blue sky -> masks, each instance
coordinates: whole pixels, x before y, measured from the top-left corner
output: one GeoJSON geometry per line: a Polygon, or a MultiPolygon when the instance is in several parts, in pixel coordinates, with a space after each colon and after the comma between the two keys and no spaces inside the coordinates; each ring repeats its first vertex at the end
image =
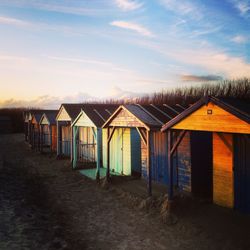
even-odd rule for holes
{"type": "Polygon", "coordinates": [[[246,0],[200,0],[194,1],[160,0],[51,0],[0,0],[0,106],[36,105],[53,107],[64,101],[78,101],[101,98],[121,98],[159,91],[175,87],[198,84],[219,79],[233,79],[243,77],[250,77],[250,1],[246,0]]]}

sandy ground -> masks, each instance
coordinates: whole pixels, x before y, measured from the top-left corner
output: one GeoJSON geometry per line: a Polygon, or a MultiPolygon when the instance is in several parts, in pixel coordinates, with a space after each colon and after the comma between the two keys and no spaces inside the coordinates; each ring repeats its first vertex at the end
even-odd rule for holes
{"type": "Polygon", "coordinates": [[[72,171],[67,160],[56,160],[54,156],[44,155],[32,151],[23,139],[23,135],[18,134],[14,135],[0,135],[0,250],[24,249],[136,249],[250,249],[250,217],[233,211],[200,201],[189,199],[180,199],[177,203],[174,214],[177,219],[177,224],[169,225],[163,223],[160,214],[160,204],[152,206],[149,210],[142,206],[139,200],[134,201],[130,196],[119,189],[119,185],[105,190],[96,183],[79,174],[79,171],[72,171]]]}

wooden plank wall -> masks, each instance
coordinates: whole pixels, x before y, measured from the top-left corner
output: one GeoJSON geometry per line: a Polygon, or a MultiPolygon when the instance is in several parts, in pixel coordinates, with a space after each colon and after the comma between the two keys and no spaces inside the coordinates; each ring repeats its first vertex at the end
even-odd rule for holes
{"type": "Polygon", "coordinates": [[[52,135],[52,151],[56,152],[57,148],[57,127],[56,125],[52,125],[51,127],[52,135]]]}
{"type": "MultiPolygon", "coordinates": [[[[218,134],[214,132],[213,135],[213,199],[216,204],[223,206],[232,208],[234,205],[234,198],[233,169],[233,154],[231,150],[226,145],[218,134]]],[[[232,134],[220,133],[231,147],[233,146],[232,134]]]]}
{"type": "Polygon", "coordinates": [[[178,186],[181,191],[190,192],[191,192],[191,153],[190,136],[190,132],[187,131],[184,137],[178,147],[177,152],[177,172],[178,186]]]}
{"type": "Polygon", "coordinates": [[[250,125],[246,122],[240,119],[228,112],[223,109],[212,103],[207,104],[209,105],[204,105],[199,109],[188,116],[173,127],[175,129],[195,130],[198,131],[214,131],[218,132],[239,133],[250,133],[250,125]],[[207,114],[208,110],[212,110],[212,114],[207,114]]]}
{"type": "Polygon", "coordinates": [[[147,147],[142,141],[141,143],[141,177],[145,179],[147,179],[147,147]]]}
{"type": "Polygon", "coordinates": [[[125,110],[121,110],[116,116],[112,122],[111,122],[110,126],[131,127],[141,127],[144,125],[136,119],[136,117],[131,114],[127,111],[125,110]]]}
{"type": "Polygon", "coordinates": [[[168,181],[168,177],[167,156],[167,133],[163,133],[159,131],[152,131],[152,138],[150,142],[151,150],[151,162],[152,180],[153,180],[159,183],[166,184],[167,186],[168,181]]]}
{"type": "Polygon", "coordinates": [[[141,142],[142,144],[140,136],[136,128],[130,128],[130,132],[131,148],[131,166],[132,172],[137,172],[135,173],[140,174],[141,172],[141,142]]]}

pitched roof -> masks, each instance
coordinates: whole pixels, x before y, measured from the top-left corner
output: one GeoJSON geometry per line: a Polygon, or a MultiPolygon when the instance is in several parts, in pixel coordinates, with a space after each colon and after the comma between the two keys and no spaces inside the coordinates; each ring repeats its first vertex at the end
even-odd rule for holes
{"type": "Polygon", "coordinates": [[[114,119],[115,119],[115,115],[122,109],[126,109],[145,125],[148,128],[156,128],[161,129],[162,125],[169,121],[180,113],[180,112],[184,110],[178,106],[174,105],[168,106],[170,105],[152,105],[154,104],[148,105],[132,104],[129,104],[125,105],[121,105],[108,120],[104,125],[103,127],[107,127],[110,122],[114,119]]]}
{"type": "Polygon", "coordinates": [[[102,126],[106,121],[113,113],[118,107],[118,105],[116,104],[86,104],[81,108],[97,127],[102,127],[102,126]]]}
{"type": "MultiPolygon", "coordinates": [[[[58,110],[45,110],[44,114],[48,120],[50,125],[55,125],[56,123],[56,116],[58,112],[58,110]]],[[[41,118],[42,120],[42,117],[41,118]]]]}
{"type": "Polygon", "coordinates": [[[78,104],[72,103],[63,103],[65,104],[61,104],[61,106],[59,110],[60,110],[62,106],[63,106],[70,117],[72,121],[74,121],[80,112],[82,107],[83,107],[84,104],[82,104],[76,103],[78,104]]]}
{"type": "Polygon", "coordinates": [[[30,110],[30,113],[33,117],[34,115],[34,117],[39,124],[41,118],[43,114],[47,112],[51,112],[55,110],[43,110],[39,109],[41,110],[30,110]]]}
{"type": "Polygon", "coordinates": [[[162,132],[170,128],[178,123],[182,120],[205,104],[211,102],[217,105],[223,109],[234,115],[240,119],[248,123],[250,123],[250,100],[245,100],[233,98],[222,98],[214,97],[208,96],[210,97],[204,97],[202,98],[194,104],[192,105],[177,116],[173,119],[165,124],[162,128],[161,130],[162,132]]]}

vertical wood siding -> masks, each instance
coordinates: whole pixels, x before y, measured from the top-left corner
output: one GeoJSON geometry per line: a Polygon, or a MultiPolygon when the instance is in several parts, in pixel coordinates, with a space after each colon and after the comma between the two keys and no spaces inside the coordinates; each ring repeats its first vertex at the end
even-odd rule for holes
{"type": "Polygon", "coordinates": [[[162,133],[159,131],[156,131],[152,132],[152,138],[150,142],[151,144],[151,162],[152,180],[163,184],[167,184],[168,182],[168,177],[167,156],[167,135],[166,133],[162,133]]]}
{"type": "MultiPolygon", "coordinates": [[[[216,204],[223,206],[232,208],[234,203],[233,178],[233,155],[232,153],[217,133],[213,133],[213,199],[216,204]]],[[[232,134],[227,134],[223,133],[221,134],[227,142],[232,148],[232,134]]]]}
{"type": "Polygon", "coordinates": [[[71,152],[71,130],[70,126],[63,126],[61,127],[62,133],[62,142],[61,140],[62,146],[62,154],[67,155],[65,156],[70,156],[71,152]]]}
{"type": "Polygon", "coordinates": [[[191,157],[190,138],[190,132],[187,131],[184,137],[178,147],[177,152],[177,167],[178,181],[179,189],[182,191],[191,192],[191,157]]]}
{"type": "Polygon", "coordinates": [[[57,127],[56,125],[52,125],[51,127],[52,137],[52,151],[55,152],[57,151],[57,127]]]}

